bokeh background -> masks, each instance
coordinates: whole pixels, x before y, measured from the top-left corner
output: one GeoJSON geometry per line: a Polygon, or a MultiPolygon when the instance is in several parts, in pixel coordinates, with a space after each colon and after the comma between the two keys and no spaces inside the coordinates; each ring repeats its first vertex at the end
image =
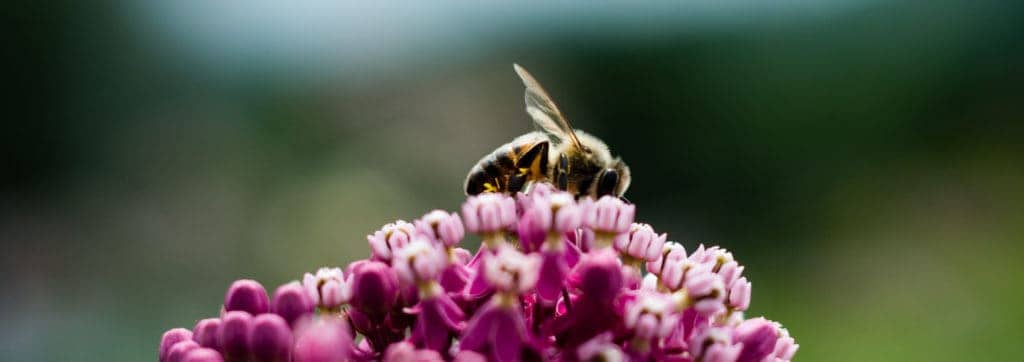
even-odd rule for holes
{"type": "Polygon", "coordinates": [[[368,254],[364,235],[395,219],[413,219],[434,208],[457,209],[466,171],[485,153],[531,128],[511,62],[523,64],[543,82],[576,126],[600,136],[633,167],[634,181],[627,197],[639,205],[639,217],[691,248],[702,242],[724,245],[744,263],[755,290],[751,313],[782,321],[801,345],[797,361],[905,361],[1020,360],[1024,347],[1022,269],[1024,227],[1024,7],[1021,2],[757,1],[690,2],[639,7],[617,2],[470,6],[450,1],[384,6],[318,2],[284,5],[271,1],[191,1],[54,2],[9,8],[8,85],[17,87],[14,109],[5,119],[2,140],[4,177],[0,181],[0,283],[0,361],[152,361],[161,332],[217,313],[226,286],[235,278],[255,278],[272,288],[323,265],[342,265],[368,254]]]}

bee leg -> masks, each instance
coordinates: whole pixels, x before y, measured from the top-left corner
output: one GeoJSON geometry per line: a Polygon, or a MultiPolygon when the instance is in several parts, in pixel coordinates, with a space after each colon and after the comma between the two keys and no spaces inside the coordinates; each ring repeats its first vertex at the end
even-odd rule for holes
{"type": "Polygon", "coordinates": [[[556,169],[556,186],[561,190],[567,190],[568,161],[567,157],[563,153],[559,157],[559,161],[558,165],[556,169]]]}
{"type": "Polygon", "coordinates": [[[617,171],[613,169],[605,169],[600,176],[597,186],[596,190],[598,197],[606,195],[610,195],[614,193],[619,181],[619,175],[617,171]]]}

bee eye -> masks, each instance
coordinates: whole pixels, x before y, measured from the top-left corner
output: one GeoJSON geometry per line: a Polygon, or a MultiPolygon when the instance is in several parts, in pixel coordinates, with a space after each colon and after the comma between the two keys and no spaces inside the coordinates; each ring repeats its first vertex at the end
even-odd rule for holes
{"type": "Polygon", "coordinates": [[[619,175],[617,171],[613,169],[605,169],[602,173],[598,182],[596,191],[598,196],[609,195],[615,194],[614,193],[619,180],[619,175]]]}

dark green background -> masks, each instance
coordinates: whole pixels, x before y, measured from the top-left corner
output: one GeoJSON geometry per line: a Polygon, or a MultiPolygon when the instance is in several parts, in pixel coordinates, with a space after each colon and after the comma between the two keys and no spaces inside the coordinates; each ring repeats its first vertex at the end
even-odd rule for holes
{"type": "Polygon", "coordinates": [[[394,218],[410,220],[434,208],[457,209],[465,172],[486,152],[531,128],[511,62],[519,62],[539,77],[577,127],[600,136],[631,165],[635,179],[627,196],[638,205],[638,217],[691,249],[703,241],[732,249],[754,285],[751,314],[781,321],[801,345],[797,361],[1018,360],[1023,350],[1021,271],[1024,206],[1024,7],[1015,2],[748,2],[665,4],[640,9],[615,2],[593,7],[564,4],[474,7],[447,2],[411,8],[316,4],[271,7],[267,2],[215,2],[183,1],[10,6],[7,84],[17,91],[1,137],[5,173],[0,188],[2,361],[152,361],[161,332],[217,313],[224,289],[235,278],[256,278],[272,288],[323,265],[341,265],[369,254],[364,236],[394,218]]]}

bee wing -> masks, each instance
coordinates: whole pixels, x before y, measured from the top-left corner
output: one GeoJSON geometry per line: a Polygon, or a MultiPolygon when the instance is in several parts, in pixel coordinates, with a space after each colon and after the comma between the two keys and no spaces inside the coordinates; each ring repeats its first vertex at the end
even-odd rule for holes
{"type": "Polygon", "coordinates": [[[514,64],[514,69],[526,87],[525,94],[526,109],[536,125],[542,129],[551,139],[553,143],[562,143],[568,140],[578,149],[583,149],[580,142],[571,126],[548,94],[533,76],[518,64],[514,64]]]}

